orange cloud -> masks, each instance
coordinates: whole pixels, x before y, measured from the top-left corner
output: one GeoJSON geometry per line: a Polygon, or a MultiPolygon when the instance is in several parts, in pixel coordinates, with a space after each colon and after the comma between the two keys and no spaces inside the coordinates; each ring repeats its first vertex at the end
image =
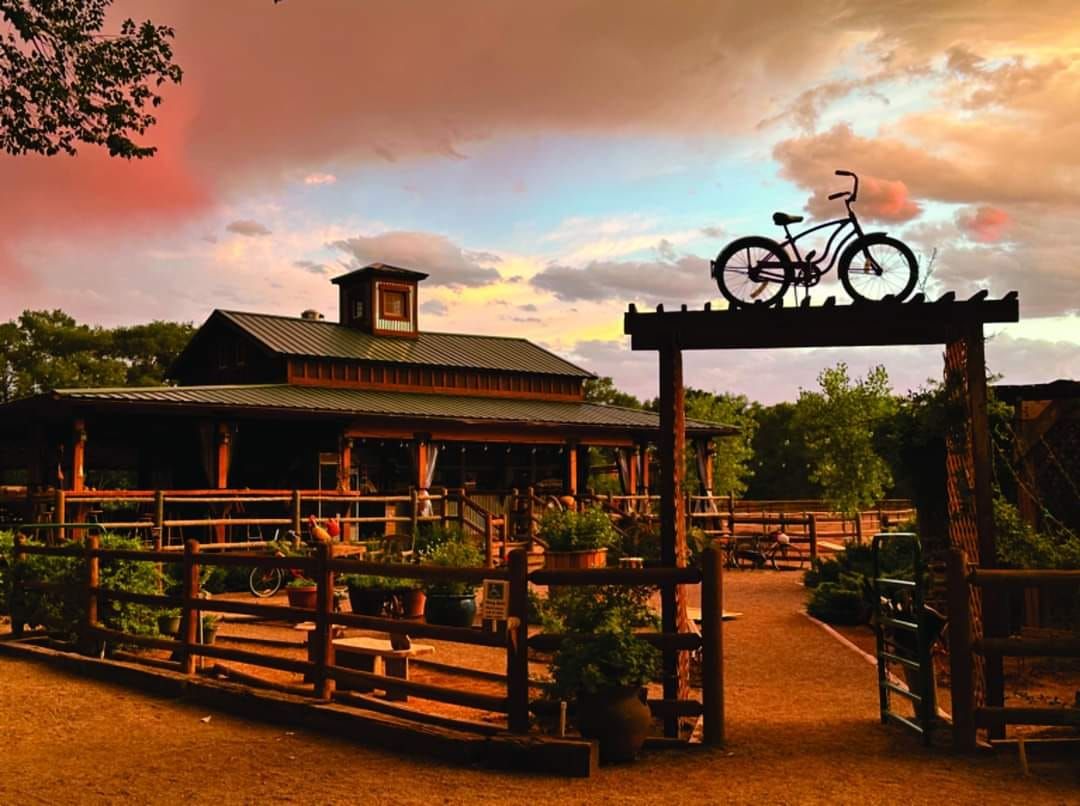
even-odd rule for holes
{"type": "Polygon", "coordinates": [[[982,243],[994,243],[1002,239],[1011,222],[1010,216],[1003,210],[989,206],[981,206],[973,211],[967,211],[957,215],[957,225],[970,239],[982,243]]]}

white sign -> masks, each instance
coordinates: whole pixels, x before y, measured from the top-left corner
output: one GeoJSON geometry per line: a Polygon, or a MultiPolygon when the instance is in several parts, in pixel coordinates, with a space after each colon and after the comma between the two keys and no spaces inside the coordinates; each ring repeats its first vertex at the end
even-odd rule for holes
{"type": "Polygon", "coordinates": [[[509,581],[503,580],[483,580],[483,602],[480,615],[483,619],[504,620],[508,619],[509,581]]]}

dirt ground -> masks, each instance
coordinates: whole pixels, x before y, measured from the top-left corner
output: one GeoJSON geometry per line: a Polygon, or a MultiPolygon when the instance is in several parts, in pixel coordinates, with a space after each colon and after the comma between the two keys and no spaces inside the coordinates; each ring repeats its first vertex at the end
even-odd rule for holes
{"type": "Polygon", "coordinates": [[[652,751],[633,765],[606,767],[589,780],[566,780],[455,767],[418,758],[400,756],[302,731],[249,721],[62,674],[28,662],[0,658],[0,714],[6,753],[4,773],[0,778],[0,803],[263,803],[269,800],[292,803],[485,803],[490,802],[665,803],[1080,803],[1080,764],[1033,762],[1031,777],[1024,777],[1015,758],[1006,755],[958,759],[944,750],[924,750],[913,735],[878,723],[874,667],[801,614],[803,593],[795,574],[763,572],[729,573],[725,579],[727,609],[744,613],[725,628],[728,745],[722,750],[652,751]]]}

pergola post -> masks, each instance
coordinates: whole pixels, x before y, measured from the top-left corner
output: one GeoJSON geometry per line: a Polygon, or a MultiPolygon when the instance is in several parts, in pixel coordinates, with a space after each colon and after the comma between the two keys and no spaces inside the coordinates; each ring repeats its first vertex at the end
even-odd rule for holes
{"type": "Polygon", "coordinates": [[[576,442],[568,442],[564,447],[564,484],[565,494],[569,496],[577,497],[579,476],[578,469],[578,455],[576,442]]]}
{"type": "Polygon", "coordinates": [[[650,482],[650,459],[651,461],[650,447],[647,442],[643,442],[639,446],[641,466],[638,493],[644,495],[649,495],[651,487],[650,482]]]}
{"type": "MultiPolygon", "coordinates": [[[[217,489],[227,489],[231,455],[232,431],[227,423],[218,423],[216,430],[216,454],[215,483],[217,489]]],[[[222,543],[226,541],[226,526],[222,524],[214,525],[215,542],[222,543]]]]}
{"type": "Polygon", "coordinates": [[[71,490],[77,492],[85,490],[85,458],[87,435],[85,421],[77,418],[74,422],[74,436],[72,454],[72,473],[71,490]]]}
{"type": "MultiPolygon", "coordinates": [[[[659,350],[659,380],[660,424],[659,441],[661,485],[660,494],[661,558],[663,566],[684,566],[686,562],[685,512],[683,506],[683,476],[685,465],[685,392],[683,384],[682,352],[673,341],[659,350]]],[[[665,700],[682,699],[689,695],[689,657],[684,653],[665,648],[663,656],[663,695],[665,700]]],[[[662,628],[665,633],[684,632],[688,624],[684,586],[665,585],[661,588],[662,628]]],[[[664,722],[665,736],[678,736],[678,717],[666,716],[664,722]]]]}
{"type": "Polygon", "coordinates": [[[341,492],[348,492],[351,488],[351,474],[353,443],[353,438],[343,434],[339,440],[339,457],[337,479],[337,489],[341,492]]]}

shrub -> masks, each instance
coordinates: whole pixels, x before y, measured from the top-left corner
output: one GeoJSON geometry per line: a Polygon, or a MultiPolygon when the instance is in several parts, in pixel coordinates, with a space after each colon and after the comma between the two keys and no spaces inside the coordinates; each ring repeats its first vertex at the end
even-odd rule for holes
{"type": "Polygon", "coordinates": [[[460,526],[452,523],[428,522],[419,525],[415,538],[414,549],[419,555],[424,555],[441,545],[452,542],[461,543],[466,542],[467,538],[460,526]]]}
{"type": "MultiPolygon", "coordinates": [[[[870,545],[849,544],[832,559],[815,561],[803,578],[804,585],[811,590],[808,600],[807,613],[827,623],[851,625],[862,623],[868,620],[873,610],[873,551],[870,545]]],[[[914,579],[910,541],[898,537],[882,542],[879,555],[880,572],[893,578],[914,579]]]]}
{"type": "MultiPolygon", "coordinates": [[[[444,542],[432,548],[423,555],[423,561],[428,564],[438,566],[456,568],[483,566],[484,557],[480,549],[467,540],[461,539],[444,542]]],[[[474,593],[476,584],[469,582],[449,580],[426,584],[427,593],[446,595],[466,596],[474,593]]]]}
{"type": "Polygon", "coordinates": [[[545,513],[540,522],[540,536],[551,551],[578,551],[608,548],[617,545],[618,535],[609,516],[600,508],[590,508],[580,513],[570,510],[551,510],[545,513]]]}
{"type": "Polygon", "coordinates": [[[551,598],[544,609],[544,628],[546,632],[562,633],[566,636],[552,659],[552,694],[562,699],[572,699],[582,692],[591,693],[610,687],[644,686],[656,675],[659,658],[659,651],[636,635],[634,628],[657,625],[657,619],[649,607],[650,589],[602,586],[571,588],[551,598]]]}

